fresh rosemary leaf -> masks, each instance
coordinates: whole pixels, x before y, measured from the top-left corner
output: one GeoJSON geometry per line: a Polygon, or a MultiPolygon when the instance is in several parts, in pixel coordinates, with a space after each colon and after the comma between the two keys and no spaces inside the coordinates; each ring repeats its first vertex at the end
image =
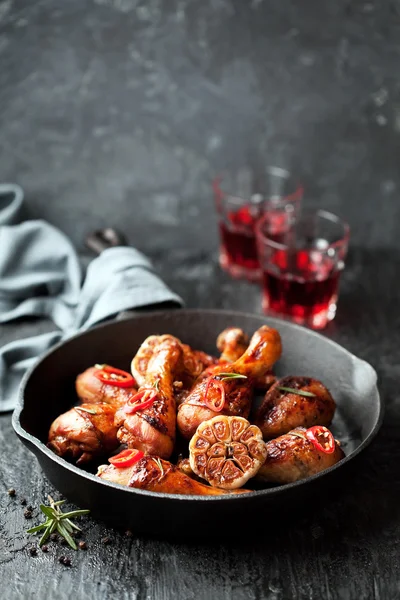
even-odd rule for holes
{"type": "Polygon", "coordinates": [[[27,529],[27,533],[32,534],[40,531],[50,525],[51,525],[51,521],[49,520],[47,520],[47,521],[37,526],[33,527],[28,530],[27,529]]]}
{"type": "Polygon", "coordinates": [[[288,433],[290,434],[290,435],[298,437],[304,440],[308,439],[306,437],[306,436],[299,432],[292,431],[288,433]]]}
{"type": "Polygon", "coordinates": [[[72,518],[79,516],[85,515],[89,513],[91,511],[87,509],[83,510],[79,510],[73,511],[66,513],[61,513],[60,517],[61,519],[72,518]]]}
{"type": "Polygon", "coordinates": [[[300,396],[309,397],[315,397],[317,396],[313,393],[305,390],[298,389],[282,386],[277,386],[276,390],[277,389],[290,393],[292,393],[296,394],[300,396]]]}
{"type": "Polygon", "coordinates": [[[50,520],[54,519],[55,515],[55,511],[50,507],[49,507],[42,504],[40,505],[40,509],[50,520]]]}
{"type": "Polygon", "coordinates": [[[77,550],[77,546],[74,540],[61,522],[57,523],[57,529],[59,533],[63,536],[72,549],[77,550]]]}
{"type": "Polygon", "coordinates": [[[218,376],[221,377],[221,380],[238,379],[247,379],[247,376],[240,374],[232,372],[225,372],[227,373],[221,372],[223,373],[218,373],[218,376]]]}
{"type": "Polygon", "coordinates": [[[72,528],[68,519],[62,519],[62,523],[65,528],[69,533],[73,533],[73,528],[72,528]]]}
{"type": "Polygon", "coordinates": [[[164,469],[161,460],[158,458],[153,458],[153,460],[157,465],[160,470],[161,474],[161,477],[165,476],[164,475],[164,469]]]}
{"type": "Polygon", "coordinates": [[[51,524],[49,524],[46,528],[39,542],[39,547],[41,547],[49,537],[51,533],[51,524]]]}
{"type": "Polygon", "coordinates": [[[86,408],[84,407],[78,406],[73,408],[79,412],[81,411],[84,412],[88,413],[94,415],[98,414],[97,413],[95,410],[86,408]]]}
{"type": "Polygon", "coordinates": [[[55,530],[57,525],[57,521],[55,520],[54,520],[51,525],[50,530],[50,534],[52,534],[55,530]]]}
{"type": "Polygon", "coordinates": [[[70,519],[67,518],[62,520],[69,523],[69,524],[74,530],[78,531],[82,531],[80,527],[79,527],[70,520],[70,519]]]}

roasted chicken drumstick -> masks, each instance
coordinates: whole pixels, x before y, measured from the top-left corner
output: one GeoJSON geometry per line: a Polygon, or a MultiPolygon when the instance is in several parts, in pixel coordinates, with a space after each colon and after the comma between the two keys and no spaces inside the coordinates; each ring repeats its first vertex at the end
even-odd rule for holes
{"type": "Polygon", "coordinates": [[[171,336],[165,336],[164,340],[155,347],[147,366],[144,385],[139,388],[139,393],[130,398],[126,404],[117,411],[115,418],[115,423],[118,428],[118,440],[130,448],[136,448],[148,454],[152,454],[165,458],[169,458],[173,450],[175,440],[176,422],[176,406],[174,396],[173,384],[176,373],[182,369],[183,353],[180,342],[171,336]]]}
{"type": "Polygon", "coordinates": [[[149,362],[157,348],[163,341],[170,340],[174,340],[180,343],[183,353],[183,358],[181,362],[181,369],[176,371],[176,379],[181,382],[184,389],[188,389],[202,372],[206,368],[216,363],[217,359],[201,351],[191,349],[188,345],[181,342],[176,338],[169,334],[159,336],[155,335],[149,336],[140,347],[131,364],[131,369],[132,373],[139,385],[145,385],[146,374],[149,362]]]}
{"type": "Polygon", "coordinates": [[[231,363],[239,359],[244,353],[248,347],[249,343],[249,337],[242,329],[235,327],[228,327],[219,334],[217,338],[216,345],[221,354],[219,361],[231,363]]]}
{"type": "Polygon", "coordinates": [[[295,429],[288,433],[266,443],[267,455],[266,460],[257,473],[256,479],[269,483],[285,484],[307,478],[332,466],[344,458],[344,454],[338,443],[327,428],[322,426],[318,426],[307,429],[300,427],[295,429]]]}
{"type": "MultiPolygon", "coordinates": [[[[245,332],[242,329],[234,327],[229,327],[222,331],[218,336],[216,344],[218,349],[221,353],[219,360],[221,364],[226,363],[232,363],[239,359],[244,354],[248,347],[249,343],[249,338],[245,332]]],[[[277,380],[271,369],[267,373],[255,379],[254,384],[256,388],[267,390],[277,380]]]]}
{"type": "Polygon", "coordinates": [[[47,446],[59,456],[74,459],[78,465],[89,461],[98,456],[109,454],[119,446],[119,442],[117,438],[117,428],[114,424],[116,406],[102,402],[98,403],[85,403],[73,408],[56,418],[50,428],[47,446]]]}
{"type": "Polygon", "coordinates": [[[247,417],[250,411],[254,387],[254,380],[264,375],[279,358],[281,354],[281,340],[278,331],[267,326],[263,326],[255,332],[245,353],[235,363],[212,367],[212,374],[206,377],[200,376],[178,409],[178,427],[184,438],[189,439],[193,436],[199,424],[220,414],[247,417]]]}
{"type": "Polygon", "coordinates": [[[128,387],[119,387],[110,383],[106,383],[98,377],[99,372],[104,365],[100,365],[91,367],[87,369],[76,378],[76,391],[79,398],[84,402],[94,403],[98,402],[115,403],[119,406],[123,401],[127,401],[130,396],[136,392],[136,382],[133,381],[132,385],[128,387]]]}
{"type": "Polygon", "coordinates": [[[54,452],[60,456],[73,459],[79,464],[89,461],[96,457],[109,453],[118,447],[117,428],[114,424],[115,411],[122,405],[136,392],[135,383],[130,374],[105,364],[87,369],[76,378],[76,391],[83,403],[61,415],[51,425],[48,438],[48,445],[54,452]]]}
{"type": "Polygon", "coordinates": [[[265,439],[272,439],[284,434],[297,427],[310,427],[317,424],[326,426],[330,425],[334,415],[336,404],[327,388],[318,380],[306,377],[297,377],[287,376],[275,383],[266,394],[264,399],[255,417],[254,422],[261,430],[265,439]]]}
{"type": "Polygon", "coordinates": [[[159,458],[147,455],[141,458],[137,463],[132,466],[124,468],[118,468],[112,465],[103,465],[99,467],[97,475],[101,478],[108,481],[122,485],[155,492],[190,495],[220,495],[232,493],[244,493],[249,490],[236,490],[232,492],[228,492],[221,489],[211,487],[203,484],[189,477],[179,470],[177,466],[159,458]]]}

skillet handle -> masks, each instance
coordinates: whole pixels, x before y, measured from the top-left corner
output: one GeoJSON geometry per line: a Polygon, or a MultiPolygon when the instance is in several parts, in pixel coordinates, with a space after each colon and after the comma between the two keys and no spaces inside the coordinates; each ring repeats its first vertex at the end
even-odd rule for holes
{"type": "MultiPolygon", "coordinates": [[[[103,251],[111,247],[128,245],[125,236],[121,233],[110,227],[100,230],[94,231],[87,235],[85,239],[85,245],[94,252],[99,255],[103,251]]],[[[116,319],[117,321],[129,319],[136,317],[145,313],[151,312],[155,310],[167,310],[179,308],[174,301],[167,301],[138,308],[134,310],[123,311],[117,315],[116,319]]]]}

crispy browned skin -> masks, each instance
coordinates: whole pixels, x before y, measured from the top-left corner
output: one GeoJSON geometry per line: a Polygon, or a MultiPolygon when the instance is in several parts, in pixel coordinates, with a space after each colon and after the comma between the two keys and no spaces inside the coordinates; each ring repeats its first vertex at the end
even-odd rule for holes
{"type": "Polygon", "coordinates": [[[218,335],[216,343],[217,348],[221,352],[220,361],[231,363],[239,359],[247,349],[249,344],[249,337],[242,329],[234,327],[229,327],[224,330],[218,335]]]}
{"type": "Polygon", "coordinates": [[[144,340],[135,356],[133,358],[131,364],[131,372],[139,387],[145,385],[145,380],[149,362],[153,355],[155,349],[163,340],[164,336],[152,335],[144,340]]]}
{"type": "Polygon", "coordinates": [[[327,388],[318,380],[306,377],[297,377],[287,376],[274,384],[266,394],[262,404],[256,414],[254,422],[261,430],[265,439],[273,439],[297,427],[303,426],[307,428],[317,424],[327,426],[332,422],[336,406],[335,402],[327,388]],[[286,387],[300,390],[314,394],[314,397],[307,397],[280,390],[279,387],[286,387]]]}
{"type": "MultiPolygon", "coordinates": [[[[181,362],[181,369],[176,371],[176,377],[178,381],[182,383],[182,388],[188,389],[202,372],[204,369],[217,362],[217,359],[199,350],[194,350],[170,334],[158,336],[149,336],[141,346],[132,361],[131,366],[132,373],[139,385],[144,385],[149,362],[160,343],[167,340],[175,340],[181,344],[183,354],[183,358],[181,362]]],[[[178,391],[181,388],[177,387],[178,391]]]]}
{"type": "Polygon", "coordinates": [[[115,407],[107,403],[85,403],[66,412],[55,419],[50,428],[47,446],[60,456],[75,460],[78,465],[89,461],[98,456],[108,454],[118,447],[117,428],[114,424],[115,407]]]}
{"type": "Polygon", "coordinates": [[[198,481],[200,481],[200,479],[193,471],[190,465],[190,461],[189,458],[184,458],[181,456],[178,460],[176,465],[179,470],[187,476],[197,480],[198,481]]]}
{"type": "MultiPolygon", "coordinates": [[[[256,478],[264,482],[284,484],[294,482],[309,477],[326,469],[332,466],[344,458],[344,453],[336,441],[335,451],[331,454],[324,453],[316,448],[310,440],[288,433],[266,443],[267,453],[267,457],[257,474],[256,478]]],[[[306,429],[302,427],[293,430],[294,433],[304,436],[306,429]]]]}
{"type": "MultiPolygon", "coordinates": [[[[218,336],[216,344],[218,349],[221,353],[220,359],[219,360],[221,364],[226,363],[232,363],[239,359],[244,353],[248,347],[249,342],[249,338],[245,332],[241,329],[236,327],[229,327],[222,331],[218,336]]],[[[267,373],[255,379],[254,385],[257,389],[268,390],[277,379],[271,369],[267,373]]]]}
{"type": "Polygon", "coordinates": [[[90,367],[78,376],[76,380],[76,391],[79,398],[84,402],[94,403],[99,402],[116,403],[120,405],[126,402],[129,397],[136,392],[136,387],[122,388],[101,382],[94,374],[98,369],[95,367],[90,367]]]}
{"type": "Polygon", "coordinates": [[[141,450],[148,454],[153,454],[168,459],[173,450],[175,440],[176,422],[176,407],[173,388],[176,371],[180,370],[183,352],[179,341],[168,335],[161,343],[156,346],[147,367],[144,387],[157,388],[158,392],[157,398],[152,405],[133,414],[126,414],[123,406],[118,410],[115,417],[115,423],[118,428],[118,439],[129,447],[141,450]]]}
{"type": "MultiPolygon", "coordinates": [[[[178,409],[178,425],[180,433],[187,439],[191,439],[199,424],[219,414],[247,417],[250,411],[255,379],[264,375],[279,358],[281,354],[281,339],[278,331],[267,326],[263,326],[255,332],[245,353],[234,363],[212,367],[212,375],[206,377],[200,376],[178,409]],[[222,382],[225,390],[225,403],[222,411],[216,412],[207,407],[204,401],[204,397],[209,378],[218,379],[219,373],[230,372],[245,375],[247,379],[226,379],[222,382]]],[[[209,386],[207,398],[212,399],[214,395],[221,393],[213,386],[209,386]]]]}
{"type": "Polygon", "coordinates": [[[189,389],[194,382],[206,368],[210,367],[213,365],[217,364],[218,360],[216,357],[209,355],[202,351],[193,349],[188,344],[182,344],[184,355],[183,361],[184,369],[182,375],[182,381],[185,388],[189,389]]]}
{"type": "Polygon", "coordinates": [[[193,495],[220,495],[230,493],[244,493],[250,490],[237,490],[230,492],[208,486],[192,479],[179,470],[178,467],[165,460],[150,456],[146,456],[133,466],[122,469],[117,468],[111,465],[108,466],[104,465],[99,467],[97,475],[103,479],[126,486],[150,491],[174,494],[193,495]]]}

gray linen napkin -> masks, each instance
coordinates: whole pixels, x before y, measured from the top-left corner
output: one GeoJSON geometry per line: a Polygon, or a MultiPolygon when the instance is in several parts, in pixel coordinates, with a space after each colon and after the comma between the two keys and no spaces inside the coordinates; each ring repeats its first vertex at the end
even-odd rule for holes
{"type": "Polygon", "coordinates": [[[63,233],[48,223],[38,220],[19,223],[23,197],[23,190],[15,184],[2,184],[0,188],[0,324],[25,316],[49,317],[59,329],[53,332],[12,342],[0,348],[0,413],[14,409],[16,394],[22,377],[27,369],[32,366],[42,353],[58,342],[126,310],[172,302],[179,306],[183,304],[181,298],[175,294],[155,275],[150,262],[143,254],[130,247],[120,246],[107,249],[89,264],[84,282],[79,260],[74,247],[63,233]]]}

